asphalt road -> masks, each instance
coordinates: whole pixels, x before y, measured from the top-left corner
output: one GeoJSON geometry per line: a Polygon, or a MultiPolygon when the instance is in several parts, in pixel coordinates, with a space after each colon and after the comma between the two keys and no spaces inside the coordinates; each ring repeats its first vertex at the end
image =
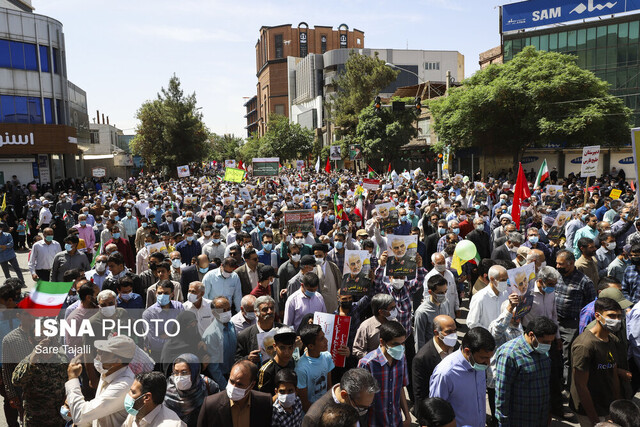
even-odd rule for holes
{"type": "MultiPolygon", "coordinates": [[[[35,283],[32,279],[27,269],[28,253],[26,252],[20,252],[18,255],[18,260],[28,289],[33,289],[35,283]]],[[[554,419],[551,424],[552,427],[569,426],[579,426],[576,418],[575,422],[559,421],[554,419]]],[[[463,314],[460,323],[465,324],[466,315],[468,310],[468,299],[463,302],[463,314]]],[[[0,427],[7,427],[6,419],[3,412],[0,410],[0,427]]],[[[636,404],[640,405],[640,392],[633,398],[636,404]]],[[[412,416],[413,425],[417,427],[416,419],[412,416]]],[[[0,396],[0,407],[3,403],[3,399],[0,396]]],[[[487,403],[487,411],[489,411],[489,406],[487,403]]],[[[12,270],[11,275],[15,274],[12,270]]]]}

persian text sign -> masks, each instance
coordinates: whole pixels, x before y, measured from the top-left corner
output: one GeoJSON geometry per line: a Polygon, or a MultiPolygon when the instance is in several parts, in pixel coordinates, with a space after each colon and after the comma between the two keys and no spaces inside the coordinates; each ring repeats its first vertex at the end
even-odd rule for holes
{"type": "Polygon", "coordinates": [[[588,147],[584,147],[582,156],[581,175],[583,177],[596,177],[600,153],[600,146],[590,146],[588,147]]]}

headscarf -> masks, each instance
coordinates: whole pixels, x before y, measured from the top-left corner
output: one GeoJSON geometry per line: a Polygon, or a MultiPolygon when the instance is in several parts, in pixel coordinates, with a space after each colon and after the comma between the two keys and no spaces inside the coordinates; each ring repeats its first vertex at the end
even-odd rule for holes
{"type": "Polygon", "coordinates": [[[175,412],[185,423],[190,424],[187,420],[197,420],[199,412],[205,398],[208,394],[207,385],[200,374],[201,370],[201,364],[199,359],[196,355],[189,353],[179,355],[174,361],[173,365],[180,362],[188,363],[191,374],[191,388],[184,390],[178,390],[175,384],[173,375],[170,375],[167,380],[167,389],[164,402],[167,407],[175,412]]]}
{"type": "Polygon", "coordinates": [[[169,374],[172,366],[168,361],[173,360],[180,355],[186,353],[194,353],[201,356],[205,354],[199,354],[198,350],[198,346],[201,340],[198,328],[190,327],[190,325],[197,322],[197,318],[194,312],[188,311],[183,311],[176,317],[180,327],[179,332],[176,336],[172,337],[164,344],[161,355],[161,360],[164,364],[164,372],[169,374]]]}

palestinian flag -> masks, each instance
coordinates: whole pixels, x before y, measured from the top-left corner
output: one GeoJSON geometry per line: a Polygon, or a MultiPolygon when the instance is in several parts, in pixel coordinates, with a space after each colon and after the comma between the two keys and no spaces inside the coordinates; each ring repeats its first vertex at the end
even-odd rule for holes
{"type": "Polygon", "coordinates": [[[370,178],[370,179],[375,177],[375,172],[373,168],[369,165],[367,165],[368,167],[368,176],[366,177],[370,178]]]}
{"type": "Polygon", "coordinates": [[[545,180],[549,179],[549,172],[546,160],[545,158],[540,168],[533,186],[534,189],[539,188],[540,188],[542,184],[545,180]]]}
{"type": "Polygon", "coordinates": [[[349,221],[349,219],[345,212],[344,211],[342,203],[339,199],[336,193],[334,196],[334,207],[336,219],[349,221]]]}
{"type": "Polygon", "coordinates": [[[31,310],[31,314],[37,317],[49,317],[58,315],[74,282],[49,282],[39,280],[33,292],[25,297],[18,305],[18,309],[31,310]]]}
{"type": "Polygon", "coordinates": [[[391,173],[391,169],[392,171],[391,167],[391,163],[389,163],[388,166],[388,171],[386,172],[391,173]]]}

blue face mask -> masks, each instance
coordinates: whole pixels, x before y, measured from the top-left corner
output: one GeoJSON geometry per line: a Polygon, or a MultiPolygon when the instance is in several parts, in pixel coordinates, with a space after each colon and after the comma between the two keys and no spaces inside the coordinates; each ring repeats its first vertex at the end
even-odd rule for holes
{"type": "Polygon", "coordinates": [[[535,236],[530,236],[528,239],[531,244],[537,244],[539,240],[539,237],[534,235],[535,236]]]}
{"type": "Polygon", "coordinates": [[[45,240],[49,242],[52,242],[53,240],[53,236],[51,235],[47,235],[46,237],[45,235],[45,240]]]}
{"type": "Polygon", "coordinates": [[[555,291],[555,287],[546,287],[543,289],[546,294],[550,294],[554,292],[555,291]]]}
{"type": "Polygon", "coordinates": [[[114,220],[117,221],[121,220],[120,219],[120,217],[119,216],[115,216],[114,220]]]}
{"type": "Polygon", "coordinates": [[[84,221],[80,221],[80,225],[82,226],[86,226],[87,222],[83,220],[84,221]]]}
{"type": "Polygon", "coordinates": [[[167,294],[163,294],[161,295],[157,295],[157,302],[158,302],[160,306],[164,306],[170,303],[170,296],[167,294]]]}
{"type": "Polygon", "coordinates": [[[489,365],[479,364],[474,361],[472,354],[470,357],[470,358],[473,363],[472,364],[473,369],[477,371],[481,371],[482,372],[487,370],[489,365]]]}
{"type": "Polygon", "coordinates": [[[407,217],[408,216],[404,215],[400,217],[400,221],[402,222],[406,222],[407,221],[407,217]]]}
{"type": "Polygon", "coordinates": [[[453,228],[452,231],[454,234],[458,235],[460,231],[460,229],[458,228],[453,228]]]}
{"type": "Polygon", "coordinates": [[[68,422],[69,421],[73,420],[72,419],[70,415],[70,411],[67,407],[63,406],[60,409],[60,414],[63,419],[68,422]]]}
{"type": "Polygon", "coordinates": [[[340,241],[336,241],[335,243],[335,247],[338,251],[339,250],[343,248],[343,242],[340,241]]]}
{"type": "Polygon", "coordinates": [[[140,395],[137,399],[133,399],[128,393],[125,397],[124,402],[124,408],[127,413],[133,416],[137,415],[139,411],[138,409],[134,409],[134,406],[136,402],[141,397],[140,395]]]}
{"type": "Polygon", "coordinates": [[[387,352],[393,359],[397,360],[401,360],[404,354],[405,350],[405,346],[403,345],[396,345],[398,346],[391,347],[387,347],[387,352]]]}
{"type": "Polygon", "coordinates": [[[209,268],[208,270],[208,267],[203,267],[205,268],[199,268],[200,273],[204,274],[208,272],[209,268]]]}
{"type": "Polygon", "coordinates": [[[310,298],[313,298],[315,296],[316,292],[314,291],[305,290],[305,295],[310,298]]]}
{"type": "Polygon", "coordinates": [[[187,236],[186,239],[187,241],[192,242],[195,238],[192,234],[191,236],[187,236]]]}
{"type": "Polygon", "coordinates": [[[142,225],[141,226],[144,228],[146,228],[148,225],[148,223],[144,222],[140,224],[142,225]]]}
{"type": "Polygon", "coordinates": [[[441,236],[442,235],[446,234],[446,229],[444,228],[440,228],[439,226],[438,231],[438,232],[441,236]]]}
{"type": "Polygon", "coordinates": [[[548,355],[549,350],[550,352],[551,345],[549,344],[540,343],[537,339],[538,338],[535,338],[538,343],[537,347],[534,348],[536,352],[537,352],[544,355],[548,355]]]}
{"type": "Polygon", "coordinates": [[[270,252],[271,251],[273,247],[272,243],[267,243],[263,244],[263,249],[268,252],[270,252]]]}
{"type": "Polygon", "coordinates": [[[66,243],[65,246],[65,250],[68,252],[70,252],[73,248],[72,244],[66,243]]]}
{"type": "Polygon", "coordinates": [[[330,221],[334,221],[335,219],[335,215],[329,215],[329,219],[330,221]]]}
{"type": "Polygon", "coordinates": [[[119,239],[120,237],[120,233],[113,233],[113,235],[112,235],[114,239],[119,239]]]}
{"type": "Polygon", "coordinates": [[[215,244],[219,244],[221,240],[219,239],[214,238],[213,240],[212,238],[213,243],[215,244]]]}
{"type": "Polygon", "coordinates": [[[264,229],[266,224],[265,225],[265,221],[260,221],[258,225],[259,225],[259,228],[264,229]]]}

